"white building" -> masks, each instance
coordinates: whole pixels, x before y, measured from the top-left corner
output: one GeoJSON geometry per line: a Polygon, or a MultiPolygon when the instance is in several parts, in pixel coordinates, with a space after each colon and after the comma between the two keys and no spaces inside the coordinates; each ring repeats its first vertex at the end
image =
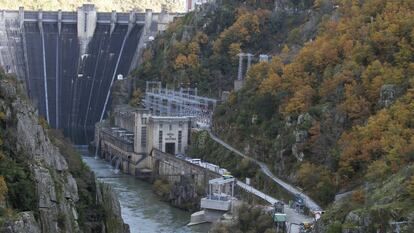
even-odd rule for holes
{"type": "Polygon", "coordinates": [[[194,10],[198,7],[202,5],[212,1],[213,0],[186,0],[186,12],[189,12],[194,10]]]}
{"type": "Polygon", "coordinates": [[[158,149],[162,151],[173,155],[184,152],[188,145],[190,127],[191,121],[189,117],[179,117],[157,116],[153,116],[147,111],[138,111],[135,113],[134,146],[134,152],[138,154],[149,154],[152,149],[158,149]]]}

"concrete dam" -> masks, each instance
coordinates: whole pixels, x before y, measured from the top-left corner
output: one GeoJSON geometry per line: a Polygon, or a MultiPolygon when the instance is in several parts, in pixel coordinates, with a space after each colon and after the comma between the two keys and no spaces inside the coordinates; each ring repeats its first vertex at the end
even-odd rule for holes
{"type": "Polygon", "coordinates": [[[154,13],[150,10],[143,12],[118,13],[114,11],[105,13],[97,12],[93,5],[84,5],[75,12],[61,12],[24,11],[23,7],[16,11],[0,11],[0,63],[6,73],[14,73],[17,77],[25,82],[29,97],[37,107],[39,112],[53,128],[62,129],[65,135],[71,138],[75,144],[85,144],[94,139],[94,124],[104,118],[111,101],[110,94],[111,88],[115,80],[119,77],[126,77],[138,64],[143,49],[146,45],[157,33],[166,29],[167,24],[180,15],[166,12],[154,13]]]}

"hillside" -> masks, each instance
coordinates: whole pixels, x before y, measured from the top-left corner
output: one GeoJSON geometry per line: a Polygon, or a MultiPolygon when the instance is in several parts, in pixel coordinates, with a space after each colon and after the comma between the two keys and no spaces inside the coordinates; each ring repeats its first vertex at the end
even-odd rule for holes
{"type": "Polygon", "coordinates": [[[22,6],[27,10],[38,10],[40,9],[45,10],[56,11],[60,9],[64,11],[74,11],[83,4],[94,4],[98,11],[107,12],[114,10],[118,12],[128,12],[132,10],[143,11],[146,9],[151,9],[155,12],[160,12],[163,4],[169,12],[185,12],[185,6],[184,1],[178,0],[86,0],[88,1],[82,0],[67,1],[63,0],[26,0],[16,1],[0,0],[0,9],[14,10],[18,10],[19,7],[22,6]]]}
{"type": "Polygon", "coordinates": [[[81,157],[73,148],[69,140],[64,138],[62,134],[49,128],[44,119],[40,118],[28,99],[22,84],[14,77],[9,76],[0,71],[0,232],[14,233],[67,232],[88,232],[129,233],[129,228],[122,220],[119,203],[112,189],[107,185],[96,182],[94,173],[83,163],[81,157]]]}
{"type": "MultiPolygon", "coordinates": [[[[139,98],[146,80],[160,80],[174,87],[196,86],[205,95],[219,97],[223,90],[231,90],[237,74],[238,53],[242,51],[257,55],[263,53],[272,55],[271,62],[256,63],[249,70],[242,90],[231,93],[227,101],[218,107],[214,115],[214,131],[225,140],[251,156],[270,165],[275,174],[301,187],[328,210],[325,220],[332,230],[357,228],[362,232],[369,232],[375,229],[390,229],[389,221],[413,221],[412,208],[414,201],[413,185],[414,137],[414,2],[410,0],[395,1],[377,0],[354,1],[350,0],[339,0],[291,1],[225,1],[205,6],[203,10],[191,13],[173,23],[165,34],[157,38],[148,50],[144,52],[144,62],[132,76],[138,94],[132,96],[132,104],[139,98]],[[341,201],[334,202],[335,195],[343,193],[356,204],[344,208],[339,208],[341,201]],[[371,220],[347,222],[348,218],[361,219],[366,212],[371,220]],[[381,213],[390,213],[386,219],[381,213]],[[342,211],[337,215],[337,207],[342,211]]],[[[194,150],[203,158],[203,149],[194,144],[194,150]]],[[[212,160],[220,161],[218,157],[212,160]]]]}
{"type": "Polygon", "coordinates": [[[232,90],[233,82],[237,75],[238,59],[236,55],[240,52],[250,52],[255,54],[264,53],[277,53],[283,50],[285,43],[291,48],[290,54],[294,54],[303,43],[315,35],[319,22],[323,19],[324,15],[332,11],[332,4],[328,5],[312,11],[312,3],[306,0],[290,1],[278,1],[277,8],[272,1],[231,1],[218,1],[214,4],[206,4],[201,11],[192,12],[172,23],[164,34],[156,39],[143,56],[143,65],[131,75],[138,78],[136,86],[142,88],[147,80],[160,80],[172,86],[192,87],[197,86],[201,93],[210,96],[220,96],[223,90],[232,90]]]}

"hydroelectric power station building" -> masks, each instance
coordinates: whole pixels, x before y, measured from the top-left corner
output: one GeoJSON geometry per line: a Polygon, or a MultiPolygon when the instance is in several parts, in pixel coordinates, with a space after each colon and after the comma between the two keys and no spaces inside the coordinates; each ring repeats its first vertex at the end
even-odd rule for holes
{"type": "Polygon", "coordinates": [[[191,117],[167,116],[153,116],[148,109],[133,108],[129,106],[119,106],[115,108],[113,116],[110,119],[111,122],[105,121],[96,125],[95,134],[95,140],[102,155],[106,159],[111,161],[117,168],[121,168],[124,172],[138,176],[144,176],[151,172],[153,164],[149,155],[154,150],[158,150],[173,155],[179,154],[184,152],[188,145],[191,126],[191,117]]]}

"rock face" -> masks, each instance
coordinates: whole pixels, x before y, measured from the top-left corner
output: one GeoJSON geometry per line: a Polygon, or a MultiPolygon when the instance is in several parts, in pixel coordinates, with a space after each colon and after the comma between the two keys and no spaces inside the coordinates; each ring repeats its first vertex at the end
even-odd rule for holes
{"type": "Polygon", "coordinates": [[[111,95],[112,101],[112,106],[116,106],[126,104],[128,104],[132,91],[133,84],[132,79],[128,78],[124,78],[123,80],[116,80],[114,83],[113,91],[111,95]]]}
{"type": "Polygon", "coordinates": [[[392,102],[393,104],[395,100],[401,94],[399,89],[396,85],[386,84],[388,85],[383,85],[380,90],[380,98],[378,102],[381,108],[382,107],[387,107],[391,106],[392,102]]]}
{"type": "Polygon", "coordinates": [[[198,206],[200,202],[201,196],[198,195],[194,182],[192,182],[191,178],[186,176],[181,176],[181,178],[180,182],[177,182],[172,185],[169,194],[169,200],[173,205],[181,208],[191,210],[195,209],[194,210],[198,209],[198,206]]]}
{"type": "Polygon", "coordinates": [[[17,95],[17,89],[10,80],[2,80],[0,85],[2,93],[6,93],[5,98],[10,100],[11,104],[6,106],[15,120],[16,134],[16,147],[18,152],[27,156],[30,166],[31,171],[34,177],[36,186],[38,201],[40,230],[43,232],[79,232],[77,220],[74,215],[76,215],[75,203],[79,199],[78,195],[76,182],[68,171],[68,166],[66,161],[59,151],[51,142],[47,136],[45,131],[39,123],[38,117],[34,108],[23,99],[17,95]]]}
{"type": "MultiPolygon", "coordinates": [[[[14,124],[9,127],[15,127],[16,144],[15,147],[18,153],[26,156],[30,169],[35,181],[38,211],[37,222],[32,212],[21,212],[16,220],[8,221],[0,230],[0,232],[15,233],[31,232],[32,233],[42,232],[46,233],[73,232],[81,232],[78,223],[78,214],[76,208],[76,203],[79,199],[77,183],[68,169],[68,164],[56,146],[52,144],[45,130],[39,123],[39,119],[37,113],[33,107],[27,103],[24,97],[17,94],[22,92],[15,83],[13,79],[0,80],[0,92],[2,96],[8,102],[0,102],[6,113],[6,117],[13,120],[14,124]]],[[[111,190],[105,189],[100,194],[103,198],[99,199],[102,204],[109,204],[108,208],[105,215],[110,217],[112,212],[116,221],[122,224],[119,230],[108,230],[102,232],[128,233],[129,229],[123,222],[120,213],[120,207],[117,199],[115,195],[111,190]]],[[[112,224],[104,223],[109,226],[112,224]]]]}
{"type": "Polygon", "coordinates": [[[41,233],[40,228],[34,217],[33,213],[31,212],[22,212],[20,213],[19,213],[15,220],[7,221],[4,225],[2,231],[2,232],[7,233],[41,233]]]}
{"type": "Polygon", "coordinates": [[[124,223],[122,219],[121,213],[121,209],[120,204],[113,189],[107,184],[101,183],[97,183],[97,202],[103,206],[106,218],[105,225],[103,228],[104,232],[119,233],[130,233],[129,225],[124,223]]]}

